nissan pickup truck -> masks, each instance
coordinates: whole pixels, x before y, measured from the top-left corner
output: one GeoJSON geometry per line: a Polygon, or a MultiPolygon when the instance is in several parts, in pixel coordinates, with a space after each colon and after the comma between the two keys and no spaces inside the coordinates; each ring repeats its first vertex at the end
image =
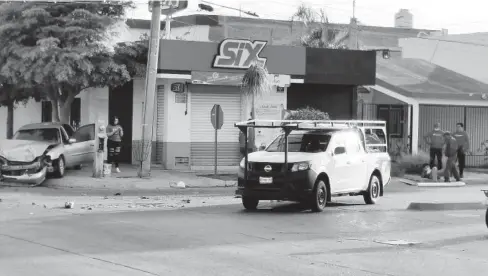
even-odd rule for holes
{"type": "Polygon", "coordinates": [[[385,186],[390,182],[391,160],[387,150],[386,131],[386,123],[382,121],[263,121],[253,120],[235,124],[244,134],[248,133],[247,128],[272,127],[282,128],[283,132],[263,149],[249,154],[243,158],[239,165],[237,195],[241,197],[244,208],[250,210],[256,209],[260,200],[298,201],[306,204],[312,211],[322,212],[333,196],[362,196],[366,204],[375,204],[383,195],[385,186]]]}

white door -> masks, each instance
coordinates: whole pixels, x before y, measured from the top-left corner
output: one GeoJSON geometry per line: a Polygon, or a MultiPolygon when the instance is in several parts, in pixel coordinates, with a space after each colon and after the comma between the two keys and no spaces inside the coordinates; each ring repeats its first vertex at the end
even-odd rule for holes
{"type": "Polygon", "coordinates": [[[85,163],[89,163],[93,162],[95,154],[95,124],[91,124],[87,125],[84,125],[74,132],[74,137],[77,141],[73,144],[78,150],[77,154],[79,155],[77,159],[79,160],[78,164],[74,164],[76,165],[85,163]]]}
{"type": "Polygon", "coordinates": [[[351,176],[347,183],[344,183],[344,186],[350,191],[357,191],[361,190],[364,186],[365,182],[368,177],[366,176],[367,172],[367,166],[365,153],[362,149],[361,142],[360,138],[356,132],[351,132],[346,134],[346,148],[349,170],[351,172],[351,176]]]}
{"type": "Polygon", "coordinates": [[[347,154],[346,147],[346,143],[344,137],[341,132],[333,135],[331,143],[330,151],[332,155],[331,157],[332,161],[329,166],[327,170],[330,178],[331,193],[336,193],[341,192],[347,190],[346,182],[348,184],[351,173],[349,170],[349,158],[347,154]]]}
{"type": "Polygon", "coordinates": [[[211,122],[211,118],[210,114],[214,104],[219,104],[223,110],[224,116],[224,123],[222,127],[218,132],[218,166],[238,166],[240,161],[239,140],[239,130],[233,125],[241,119],[241,99],[239,87],[203,85],[190,85],[190,99],[191,105],[190,109],[191,117],[191,167],[197,169],[200,167],[210,167],[214,165],[215,143],[215,132],[211,122]]]}

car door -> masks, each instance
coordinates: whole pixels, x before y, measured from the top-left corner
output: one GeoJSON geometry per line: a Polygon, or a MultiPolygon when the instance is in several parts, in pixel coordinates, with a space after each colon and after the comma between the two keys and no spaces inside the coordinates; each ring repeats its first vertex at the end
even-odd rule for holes
{"type": "Polygon", "coordinates": [[[63,155],[65,160],[65,164],[67,167],[71,167],[81,163],[81,153],[82,152],[81,145],[79,145],[75,143],[70,143],[69,140],[71,138],[68,134],[64,127],[60,127],[59,130],[60,130],[60,134],[62,138],[63,148],[63,155]]]}
{"type": "Polygon", "coordinates": [[[346,133],[346,148],[349,170],[351,172],[351,176],[347,183],[342,184],[347,188],[348,191],[357,191],[361,190],[364,186],[367,177],[366,175],[368,166],[365,153],[361,145],[361,140],[358,132],[353,131],[346,133]]]}
{"type": "Polygon", "coordinates": [[[79,163],[77,164],[89,163],[93,162],[95,154],[95,124],[88,124],[90,125],[85,125],[77,129],[74,133],[73,139],[76,139],[75,145],[80,149],[79,158],[79,163]]]}
{"type": "Polygon", "coordinates": [[[344,185],[349,182],[349,180],[351,173],[349,170],[349,163],[347,154],[345,136],[341,133],[337,133],[333,135],[331,143],[331,158],[332,160],[328,168],[328,174],[330,178],[331,183],[331,192],[336,193],[341,192],[347,190],[347,186],[344,185]]]}

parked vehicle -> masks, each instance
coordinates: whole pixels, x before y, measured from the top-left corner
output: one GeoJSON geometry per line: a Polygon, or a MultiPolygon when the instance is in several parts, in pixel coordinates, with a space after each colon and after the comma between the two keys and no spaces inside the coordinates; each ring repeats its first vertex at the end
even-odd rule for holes
{"type": "Polygon", "coordinates": [[[484,204],[487,208],[485,216],[485,221],[487,228],[488,226],[488,190],[482,190],[484,193],[486,198],[485,199],[484,204]]]}
{"type": "Polygon", "coordinates": [[[95,147],[95,124],[84,125],[75,131],[70,125],[58,123],[39,123],[22,126],[17,132],[11,140],[0,140],[0,179],[6,181],[40,185],[49,174],[55,177],[62,178],[65,173],[65,169],[70,167],[78,169],[85,163],[92,163],[94,159],[95,147]]]}
{"type": "Polygon", "coordinates": [[[361,195],[367,204],[375,204],[383,194],[384,188],[390,181],[391,161],[387,150],[386,131],[386,123],[382,121],[268,121],[252,120],[235,124],[247,136],[248,128],[281,128],[283,132],[263,150],[245,155],[240,164],[236,194],[241,196],[243,205],[247,209],[256,209],[260,200],[283,200],[303,202],[316,212],[323,211],[332,196],[361,195]]]}

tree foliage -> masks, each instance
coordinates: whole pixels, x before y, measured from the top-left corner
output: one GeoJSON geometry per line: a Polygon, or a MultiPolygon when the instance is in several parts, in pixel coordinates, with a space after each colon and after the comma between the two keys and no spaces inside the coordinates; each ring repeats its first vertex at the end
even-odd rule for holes
{"type": "Polygon", "coordinates": [[[308,107],[298,109],[296,110],[291,110],[289,114],[283,119],[288,120],[330,120],[330,117],[328,113],[306,106],[308,107]]]}
{"type": "Polygon", "coordinates": [[[305,29],[304,33],[300,38],[300,44],[305,47],[318,48],[341,49],[347,49],[347,40],[349,36],[349,31],[346,29],[331,28],[328,18],[324,10],[315,11],[315,10],[305,4],[301,4],[295,13],[292,17],[292,21],[296,19],[304,23],[305,29]]]}
{"type": "Polygon", "coordinates": [[[53,120],[69,121],[71,103],[78,94],[85,89],[92,88],[121,85],[129,80],[138,72],[140,66],[136,66],[137,62],[143,62],[144,43],[120,43],[111,48],[109,43],[113,38],[115,26],[119,24],[124,24],[124,17],[126,9],[134,6],[131,1],[116,1],[94,2],[12,2],[0,4],[0,36],[5,42],[3,54],[11,56],[5,63],[1,64],[0,73],[8,79],[15,85],[23,85],[42,92],[42,96],[50,100],[53,105],[53,120]]]}

